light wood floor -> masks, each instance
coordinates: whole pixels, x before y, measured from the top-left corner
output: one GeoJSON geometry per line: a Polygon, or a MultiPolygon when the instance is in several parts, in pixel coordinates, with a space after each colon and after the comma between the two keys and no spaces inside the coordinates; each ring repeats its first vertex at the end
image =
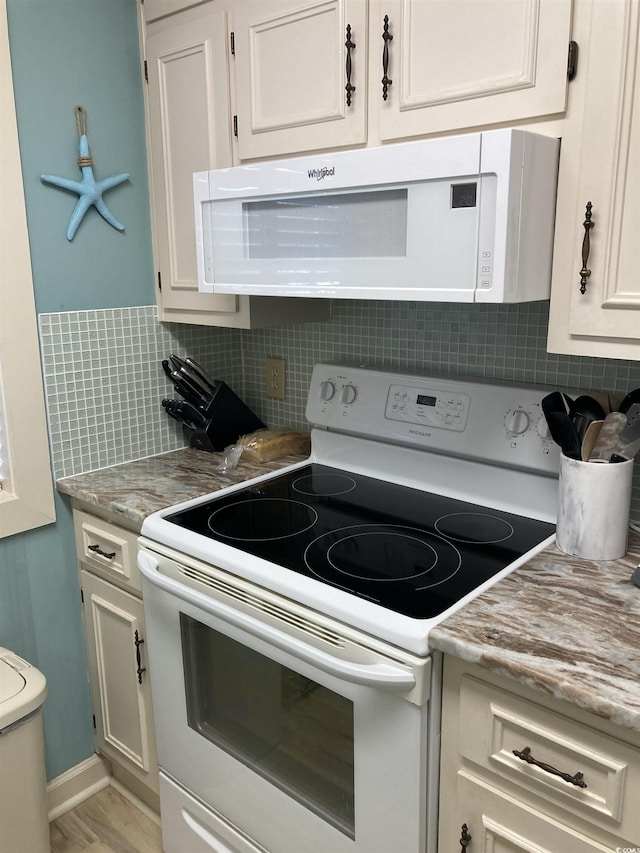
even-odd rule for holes
{"type": "Polygon", "coordinates": [[[50,824],[51,844],[51,853],[79,853],[84,850],[90,853],[162,853],[160,826],[112,787],[108,786],[50,824]]]}

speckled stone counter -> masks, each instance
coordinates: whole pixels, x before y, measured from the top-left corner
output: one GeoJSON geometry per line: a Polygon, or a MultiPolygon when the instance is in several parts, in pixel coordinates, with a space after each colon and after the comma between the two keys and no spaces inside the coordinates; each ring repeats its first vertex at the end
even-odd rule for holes
{"type": "Polygon", "coordinates": [[[229,486],[278,469],[304,459],[302,455],[289,455],[272,462],[254,463],[241,459],[237,469],[223,473],[216,469],[224,455],[220,453],[210,453],[188,448],[57,480],[57,490],[72,497],[88,511],[92,509],[107,513],[133,530],[139,531],[145,517],[158,510],[229,486]]]}
{"type": "Polygon", "coordinates": [[[554,546],[548,548],[432,630],[431,639],[433,647],[566,701],[620,725],[640,732],[640,589],[631,583],[630,574],[640,561],[640,535],[631,534],[628,556],[618,561],[595,563],[568,556],[554,546]]]}
{"type": "MultiPolygon", "coordinates": [[[[551,546],[432,630],[431,639],[433,647],[566,701],[640,733],[640,589],[631,584],[630,574],[640,560],[640,535],[631,534],[629,555],[623,560],[598,564],[569,557],[551,546]]],[[[303,456],[288,456],[271,463],[254,464],[241,460],[237,469],[224,474],[216,470],[223,455],[186,449],[59,480],[58,490],[70,496],[84,509],[106,514],[133,530],[139,530],[145,517],[156,510],[202,495],[303,460],[303,456]]]]}

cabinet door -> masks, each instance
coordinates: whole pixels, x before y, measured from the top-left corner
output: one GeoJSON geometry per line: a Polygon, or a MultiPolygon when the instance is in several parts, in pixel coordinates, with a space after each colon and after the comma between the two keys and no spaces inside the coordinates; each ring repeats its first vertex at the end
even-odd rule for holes
{"type": "Polygon", "coordinates": [[[80,574],[83,594],[90,688],[96,728],[96,744],[99,751],[120,764],[157,793],[158,789],[158,774],[148,669],[138,672],[146,667],[145,631],[142,601],[82,569],[80,574]]]}
{"type": "Polygon", "coordinates": [[[234,5],[233,24],[235,48],[235,81],[238,136],[238,155],[241,160],[356,144],[366,141],[366,30],[367,4],[361,0],[249,0],[234,5]],[[351,85],[356,86],[347,105],[347,25],[351,26],[351,85]]]}
{"type": "Polygon", "coordinates": [[[457,787],[455,801],[444,809],[444,818],[441,817],[439,835],[439,852],[446,853],[460,849],[463,823],[471,837],[468,849],[478,853],[561,853],[605,853],[613,848],[590,837],[588,825],[583,825],[580,831],[547,817],[543,813],[523,804],[464,771],[457,773],[457,787]]]}
{"type": "Polygon", "coordinates": [[[572,129],[568,143],[581,153],[578,167],[561,176],[570,204],[558,211],[549,343],[550,351],[620,358],[640,359],[640,195],[640,63],[637,58],[640,47],[640,9],[637,0],[621,0],[615,3],[594,3],[586,85],[586,101],[583,126],[572,129]],[[584,225],[587,201],[592,203],[588,258],[584,225]],[[581,271],[583,267],[590,271],[581,290],[581,271]]]}
{"type": "Polygon", "coordinates": [[[225,294],[200,294],[198,289],[192,173],[197,171],[229,166],[231,161],[228,96],[228,70],[226,50],[226,21],[224,11],[216,0],[212,0],[202,7],[147,27],[145,43],[148,83],[149,149],[155,235],[155,250],[161,279],[160,308],[196,312],[212,312],[224,322],[224,314],[235,314],[238,308],[237,297],[225,294]]]}
{"type": "Polygon", "coordinates": [[[389,32],[394,38],[388,43],[389,63],[387,75],[391,80],[386,100],[380,102],[380,136],[382,140],[503,123],[560,113],[565,110],[567,87],[567,61],[571,22],[571,0],[402,0],[376,0],[371,9],[371,97],[382,98],[383,16],[389,15],[389,32]]]}

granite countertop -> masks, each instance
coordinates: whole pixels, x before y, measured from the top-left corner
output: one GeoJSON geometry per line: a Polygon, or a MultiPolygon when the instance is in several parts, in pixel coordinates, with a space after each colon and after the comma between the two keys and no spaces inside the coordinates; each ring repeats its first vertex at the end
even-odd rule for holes
{"type": "Polygon", "coordinates": [[[185,448],[155,456],[57,480],[57,490],[79,501],[88,512],[93,507],[121,519],[125,525],[139,531],[143,521],[151,513],[176,504],[250,479],[305,459],[302,454],[291,454],[274,461],[261,463],[249,462],[241,458],[237,468],[222,474],[217,468],[223,458],[223,453],[210,453],[190,448],[185,448]]]}
{"type": "Polygon", "coordinates": [[[640,589],[630,582],[631,573],[640,561],[640,534],[631,533],[626,558],[609,562],[591,562],[566,555],[555,546],[550,546],[433,629],[430,640],[435,648],[568,702],[620,725],[640,732],[640,589]]]}
{"type": "MultiPolygon", "coordinates": [[[[627,558],[609,562],[590,562],[568,556],[552,545],[434,628],[431,633],[432,647],[510,678],[640,733],[640,590],[630,582],[631,573],[640,560],[640,535],[631,533],[627,558]]],[[[58,480],[57,489],[73,498],[85,509],[105,513],[137,531],[146,516],[158,510],[304,460],[303,455],[291,455],[269,463],[250,463],[241,459],[237,469],[223,474],[216,469],[223,455],[189,448],[58,480]]]]}

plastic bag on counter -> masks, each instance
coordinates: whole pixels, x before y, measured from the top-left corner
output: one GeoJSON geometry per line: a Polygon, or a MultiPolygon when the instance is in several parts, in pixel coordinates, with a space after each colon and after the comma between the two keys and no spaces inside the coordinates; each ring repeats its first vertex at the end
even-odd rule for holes
{"type": "Polygon", "coordinates": [[[260,463],[272,461],[292,453],[308,454],[310,450],[310,434],[288,428],[269,429],[265,428],[240,437],[236,444],[228,446],[225,450],[223,459],[218,467],[218,471],[225,472],[235,469],[242,457],[248,461],[260,463]]]}

